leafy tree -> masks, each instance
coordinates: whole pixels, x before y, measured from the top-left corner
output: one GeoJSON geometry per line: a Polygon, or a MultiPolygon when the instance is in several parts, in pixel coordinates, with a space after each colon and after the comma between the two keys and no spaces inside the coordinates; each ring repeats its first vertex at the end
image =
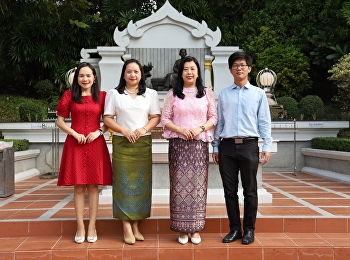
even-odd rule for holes
{"type": "MultiPolygon", "coordinates": [[[[14,73],[10,79],[15,85],[32,87],[38,80],[45,79],[50,79],[58,85],[63,84],[64,74],[69,68],[73,67],[82,47],[92,44],[87,31],[88,25],[77,21],[82,20],[88,21],[92,19],[85,11],[91,8],[90,4],[87,0],[65,1],[53,1],[43,0],[39,1],[31,0],[26,1],[12,1],[8,2],[6,7],[8,11],[3,13],[1,17],[1,23],[6,25],[1,28],[1,33],[7,36],[2,39],[0,44],[7,66],[12,69],[14,73]]],[[[31,89],[27,89],[27,95],[31,89]]]]}
{"type": "Polygon", "coordinates": [[[325,31],[319,31],[319,33],[312,36],[312,40],[315,44],[315,48],[310,52],[310,56],[312,60],[313,64],[315,64],[325,69],[328,69],[340,59],[344,54],[349,53],[350,49],[350,41],[346,40],[341,40],[333,35],[331,35],[325,31]]]}
{"type": "Polygon", "coordinates": [[[253,37],[249,37],[249,41],[245,46],[245,47],[255,61],[251,74],[253,77],[253,81],[260,70],[266,68],[272,69],[277,74],[277,83],[275,87],[275,94],[277,97],[282,96],[288,96],[299,99],[303,92],[311,87],[311,82],[308,73],[309,69],[309,62],[307,57],[297,48],[293,46],[284,46],[279,43],[278,38],[275,31],[262,25],[260,35],[253,37]]]}
{"type": "Polygon", "coordinates": [[[311,87],[311,81],[308,74],[309,69],[309,65],[308,58],[296,48],[293,46],[288,46],[286,47],[280,44],[276,44],[266,49],[262,52],[258,54],[258,58],[256,64],[256,68],[260,70],[267,67],[271,69],[276,73],[277,77],[277,83],[275,87],[275,94],[278,98],[278,96],[290,96],[297,99],[301,97],[303,92],[311,87]]]}
{"type": "MultiPolygon", "coordinates": [[[[275,31],[263,25],[260,29],[260,35],[248,36],[246,43],[242,46],[246,52],[250,54],[250,55],[253,59],[254,62],[258,59],[258,55],[266,49],[278,43],[278,39],[275,31]]],[[[253,66],[253,74],[255,74],[255,76],[258,72],[253,66]]]]}
{"type": "Polygon", "coordinates": [[[328,72],[332,74],[328,79],[334,81],[337,86],[337,94],[333,96],[332,100],[340,109],[346,112],[350,112],[350,104],[349,100],[350,96],[350,54],[346,54],[340,59],[338,63],[333,66],[328,72]]]}
{"type": "Polygon", "coordinates": [[[318,115],[322,113],[324,105],[322,99],[319,97],[315,95],[308,95],[304,97],[300,100],[299,107],[300,113],[304,116],[303,118],[307,120],[312,120],[310,119],[316,120],[318,115]]]}
{"type": "Polygon", "coordinates": [[[65,88],[64,76],[67,71],[76,65],[80,58],[80,52],[82,48],[96,48],[97,46],[114,45],[113,34],[116,26],[124,30],[130,20],[138,20],[151,14],[155,7],[153,1],[130,0],[126,1],[104,0],[69,0],[61,1],[39,0],[20,0],[16,1],[0,1],[0,21],[1,25],[0,34],[7,36],[0,39],[1,64],[6,64],[7,73],[2,73],[6,67],[0,65],[0,81],[6,85],[12,85],[23,88],[27,95],[33,92],[32,87],[38,80],[49,79],[61,90],[65,88]]]}
{"type": "Polygon", "coordinates": [[[283,106],[283,108],[286,112],[286,117],[290,119],[294,119],[298,117],[299,113],[298,108],[298,103],[294,98],[287,96],[282,96],[284,97],[277,98],[277,100],[278,104],[283,106]]]}
{"type": "Polygon", "coordinates": [[[91,26],[91,30],[95,33],[91,36],[99,42],[95,46],[91,46],[91,48],[98,46],[112,46],[116,45],[113,38],[114,32],[117,26],[119,31],[125,29],[130,21],[136,22],[137,21],[147,17],[153,13],[156,7],[155,5],[155,1],[148,1],[132,0],[134,1],[103,0],[99,7],[101,21],[97,23],[93,23],[91,26]]]}
{"type": "Polygon", "coordinates": [[[241,39],[238,45],[245,49],[246,45],[251,43],[250,38],[259,35],[259,27],[264,26],[273,29],[276,33],[276,39],[281,45],[290,46],[295,46],[298,50],[309,58],[310,63],[308,72],[312,84],[307,93],[312,94],[316,93],[322,95],[322,99],[330,101],[333,86],[327,79],[327,70],[334,64],[341,53],[347,51],[347,46],[350,33],[350,27],[340,10],[343,6],[343,0],[328,0],[324,1],[318,0],[298,0],[294,1],[276,0],[262,1],[264,5],[258,10],[251,8],[244,13],[242,23],[241,34],[245,36],[248,41],[241,39]]]}
{"type": "Polygon", "coordinates": [[[247,37],[254,31],[250,28],[255,28],[255,31],[262,26],[273,28],[279,37],[279,43],[284,44],[297,46],[301,51],[307,54],[314,44],[311,37],[316,34],[321,30],[340,39],[346,39],[349,35],[349,26],[347,26],[344,18],[339,11],[342,8],[343,0],[328,0],[324,1],[318,0],[298,0],[294,1],[276,0],[263,1],[265,5],[257,11],[253,7],[244,13],[244,26],[247,37]],[[337,20],[337,30],[334,29],[334,24],[337,20]]]}

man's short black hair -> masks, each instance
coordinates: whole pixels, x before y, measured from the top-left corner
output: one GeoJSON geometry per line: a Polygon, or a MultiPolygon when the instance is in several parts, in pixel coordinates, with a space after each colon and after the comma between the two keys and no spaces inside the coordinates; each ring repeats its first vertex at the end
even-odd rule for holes
{"type": "Polygon", "coordinates": [[[233,64],[236,60],[243,59],[246,61],[247,65],[251,67],[252,65],[252,58],[246,53],[242,51],[239,51],[232,53],[229,58],[228,61],[229,68],[231,68],[233,64]]]}

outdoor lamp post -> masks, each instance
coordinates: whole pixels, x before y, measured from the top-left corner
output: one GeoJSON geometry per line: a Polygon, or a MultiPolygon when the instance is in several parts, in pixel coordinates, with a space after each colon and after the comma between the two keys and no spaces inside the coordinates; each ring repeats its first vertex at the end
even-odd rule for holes
{"type": "Polygon", "coordinates": [[[272,99],[273,92],[274,90],[274,85],[275,87],[277,81],[277,77],[274,71],[270,69],[266,68],[265,68],[258,73],[256,79],[257,85],[265,91],[268,101],[269,105],[276,105],[277,103],[276,101],[272,99]]]}

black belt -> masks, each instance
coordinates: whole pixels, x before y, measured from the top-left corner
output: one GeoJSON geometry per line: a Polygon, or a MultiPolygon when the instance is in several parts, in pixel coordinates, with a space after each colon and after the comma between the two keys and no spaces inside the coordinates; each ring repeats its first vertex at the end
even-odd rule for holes
{"type": "Polygon", "coordinates": [[[244,138],[222,138],[223,141],[229,141],[234,143],[235,144],[243,144],[250,141],[258,141],[258,138],[256,137],[246,137],[244,138]]]}

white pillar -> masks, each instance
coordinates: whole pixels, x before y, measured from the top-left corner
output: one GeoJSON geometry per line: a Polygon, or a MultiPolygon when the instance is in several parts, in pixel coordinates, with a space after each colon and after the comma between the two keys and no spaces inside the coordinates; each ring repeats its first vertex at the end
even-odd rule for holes
{"type": "Polygon", "coordinates": [[[240,50],[238,47],[227,47],[221,46],[223,47],[211,47],[211,53],[215,58],[212,63],[213,72],[214,78],[214,93],[216,97],[218,96],[221,90],[233,84],[233,77],[231,73],[229,72],[228,63],[228,59],[231,54],[240,50]]]}
{"type": "Polygon", "coordinates": [[[125,54],[125,47],[109,47],[101,46],[103,47],[97,46],[97,50],[100,56],[102,57],[99,63],[100,72],[101,76],[101,90],[107,91],[111,89],[116,87],[119,82],[120,76],[122,69],[124,63],[121,57],[125,54]]]}

